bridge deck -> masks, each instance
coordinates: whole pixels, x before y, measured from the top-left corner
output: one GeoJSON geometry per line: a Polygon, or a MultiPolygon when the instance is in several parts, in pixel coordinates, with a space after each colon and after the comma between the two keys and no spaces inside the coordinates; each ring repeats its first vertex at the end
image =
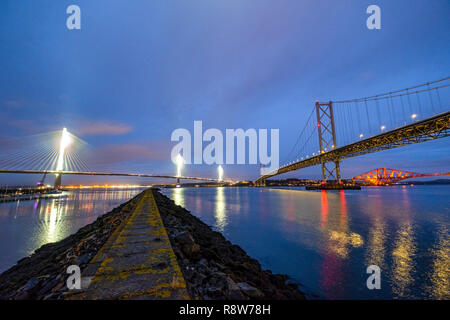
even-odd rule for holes
{"type": "Polygon", "coordinates": [[[97,176],[110,176],[131,177],[154,178],[160,178],[186,180],[194,180],[205,181],[222,182],[217,179],[201,177],[175,176],[171,175],[147,174],[131,173],[125,173],[103,172],[95,172],[73,171],[44,170],[27,170],[5,169],[0,169],[0,173],[5,173],[30,174],[67,175],[97,176]]]}
{"type": "Polygon", "coordinates": [[[145,190],[134,211],[128,219],[122,223],[99,251],[82,273],[82,279],[90,279],[90,284],[84,291],[69,297],[71,299],[189,299],[185,282],[162,221],[151,189],[145,190]]]}

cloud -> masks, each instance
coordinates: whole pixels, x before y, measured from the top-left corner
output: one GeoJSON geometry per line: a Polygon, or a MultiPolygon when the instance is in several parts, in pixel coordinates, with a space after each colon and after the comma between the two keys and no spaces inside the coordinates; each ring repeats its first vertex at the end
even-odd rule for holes
{"type": "Polygon", "coordinates": [[[121,163],[129,161],[142,161],[140,162],[153,161],[170,160],[170,143],[159,141],[154,142],[150,142],[146,144],[112,144],[99,147],[90,152],[90,156],[87,162],[90,164],[97,165],[97,164],[104,165],[121,163]]]}
{"type": "Polygon", "coordinates": [[[119,135],[127,133],[132,131],[133,127],[129,125],[121,123],[115,123],[107,121],[83,121],[78,128],[74,128],[73,131],[76,135],[84,136],[103,135],[119,135]]]}

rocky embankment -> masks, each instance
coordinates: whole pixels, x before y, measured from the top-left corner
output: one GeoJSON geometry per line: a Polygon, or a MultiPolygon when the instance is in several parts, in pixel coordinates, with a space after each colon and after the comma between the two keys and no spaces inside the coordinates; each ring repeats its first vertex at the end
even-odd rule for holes
{"type": "Polygon", "coordinates": [[[58,242],[46,244],[36,250],[33,254],[18,261],[16,265],[7,270],[0,275],[0,300],[11,299],[15,300],[34,299],[38,300],[45,299],[63,299],[67,290],[66,282],[68,275],[66,271],[69,265],[78,265],[82,271],[113,232],[125,218],[127,218],[136,204],[140,195],[134,198],[113,209],[112,211],[99,217],[92,223],[80,229],[74,234],[58,242]]]}
{"type": "MultiPolygon", "coordinates": [[[[304,295],[298,290],[296,285],[288,283],[288,276],[275,274],[268,270],[263,270],[258,262],[250,257],[239,246],[234,245],[217,232],[168,198],[154,189],[155,199],[188,288],[189,294],[193,299],[239,300],[252,299],[304,299],[304,295]]],[[[14,266],[0,275],[0,299],[64,299],[66,292],[67,266],[75,264],[83,270],[120,223],[129,216],[140,197],[139,195],[95,220],[95,222],[82,228],[76,233],[56,243],[47,244],[36,250],[32,255],[21,260],[14,266]]]]}

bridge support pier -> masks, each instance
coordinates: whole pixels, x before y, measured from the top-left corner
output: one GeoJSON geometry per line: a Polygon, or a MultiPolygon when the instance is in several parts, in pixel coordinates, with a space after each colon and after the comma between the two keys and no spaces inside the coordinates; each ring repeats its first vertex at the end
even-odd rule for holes
{"type": "Polygon", "coordinates": [[[54,187],[56,189],[61,187],[62,183],[62,174],[57,174],[55,178],[54,187]]]}

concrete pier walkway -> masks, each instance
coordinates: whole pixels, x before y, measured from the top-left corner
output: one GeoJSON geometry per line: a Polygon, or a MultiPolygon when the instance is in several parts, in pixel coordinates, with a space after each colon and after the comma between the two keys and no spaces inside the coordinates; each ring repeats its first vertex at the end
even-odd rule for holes
{"type": "Polygon", "coordinates": [[[70,299],[189,299],[186,288],[186,284],[177,261],[161,218],[154,198],[153,191],[149,189],[144,191],[133,212],[115,231],[82,273],[82,290],[66,298],[70,299]]]}

